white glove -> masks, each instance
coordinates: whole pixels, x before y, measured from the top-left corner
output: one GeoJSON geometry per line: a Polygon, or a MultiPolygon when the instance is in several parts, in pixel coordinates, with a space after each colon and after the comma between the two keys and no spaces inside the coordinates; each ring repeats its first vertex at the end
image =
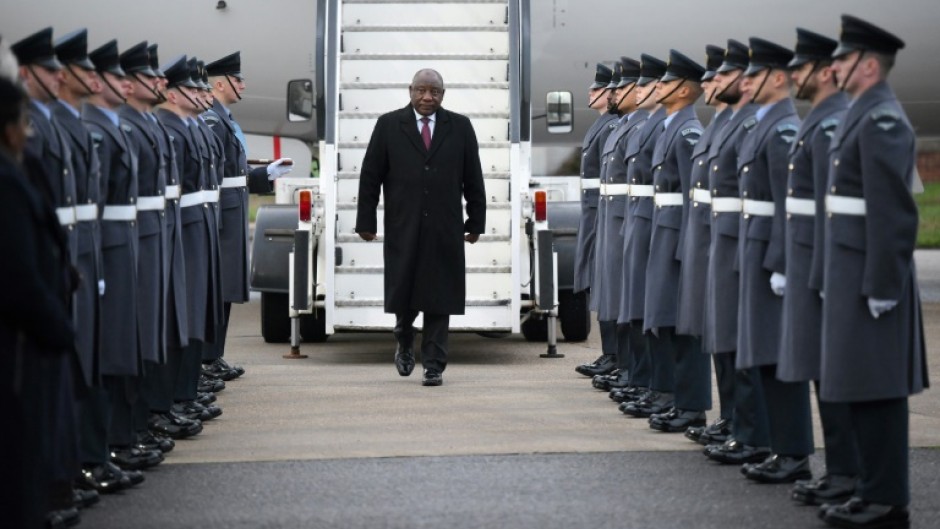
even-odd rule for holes
{"type": "Polygon", "coordinates": [[[774,272],[770,278],[770,286],[775,295],[779,296],[783,296],[785,291],[786,283],[786,277],[782,274],[774,272]]]}
{"type": "Polygon", "coordinates": [[[897,305],[898,301],[892,300],[884,300],[873,298],[867,298],[869,310],[873,318],[877,319],[881,315],[893,309],[897,305]]]}
{"type": "Polygon", "coordinates": [[[106,287],[105,281],[104,279],[100,279],[99,281],[98,279],[98,291],[99,297],[103,297],[105,293],[106,287]]]}
{"type": "Polygon", "coordinates": [[[821,300],[825,300],[825,295],[824,291],[819,291],[819,293],[818,293],[821,300]]]}
{"type": "Polygon", "coordinates": [[[292,161],[290,158],[280,158],[267,166],[268,180],[272,181],[291,172],[293,168],[292,161]],[[287,166],[284,162],[288,162],[287,166]]]}

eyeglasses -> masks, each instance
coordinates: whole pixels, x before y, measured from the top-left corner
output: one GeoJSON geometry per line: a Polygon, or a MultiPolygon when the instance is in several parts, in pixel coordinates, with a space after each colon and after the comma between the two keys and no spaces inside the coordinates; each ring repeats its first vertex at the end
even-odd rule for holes
{"type": "Polygon", "coordinates": [[[423,96],[429,94],[434,98],[438,98],[442,96],[444,91],[443,89],[434,87],[412,87],[412,91],[419,96],[423,96]]]}

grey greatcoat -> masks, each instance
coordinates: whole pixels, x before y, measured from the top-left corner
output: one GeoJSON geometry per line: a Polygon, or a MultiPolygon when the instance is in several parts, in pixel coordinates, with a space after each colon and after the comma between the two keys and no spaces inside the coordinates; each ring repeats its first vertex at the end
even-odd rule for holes
{"type": "Polygon", "coordinates": [[[224,158],[221,168],[222,183],[229,178],[245,177],[248,181],[247,185],[224,187],[220,190],[220,220],[219,235],[221,256],[222,292],[223,302],[243,303],[249,300],[248,257],[248,197],[250,189],[273,190],[273,183],[268,181],[266,167],[250,171],[247,162],[247,153],[236,133],[236,127],[230,112],[216,99],[212,108],[203,115],[205,122],[217,137],[222,148],[224,158]]]}
{"type": "MultiPolygon", "coordinates": [[[[166,228],[166,251],[164,263],[165,279],[167,288],[166,313],[166,347],[180,350],[188,344],[188,323],[187,319],[185,262],[183,252],[181,212],[178,198],[167,198],[165,214],[166,228]]],[[[177,164],[173,138],[162,122],[157,119],[155,113],[148,116],[153,124],[159,146],[166,168],[166,185],[178,190],[180,186],[180,168],[177,164]]]]}
{"type": "MultiPolygon", "coordinates": [[[[220,202],[208,202],[209,209],[213,214],[208,217],[208,225],[210,257],[210,314],[217,326],[223,324],[223,278],[221,272],[221,249],[219,236],[221,228],[220,202]]],[[[217,190],[223,177],[224,163],[224,149],[219,139],[211,130],[201,117],[196,117],[193,131],[197,146],[202,154],[203,158],[203,168],[206,173],[207,188],[217,190]]],[[[221,338],[216,333],[210,342],[215,343],[221,338]]],[[[218,352],[206,350],[210,355],[218,352]]]]}
{"type": "MultiPolygon", "coordinates": [[[[205,203],[181,208],[180,212],[185,274],[185,299],[188,339],[205,342],[214,340],[218,320],[214,318],[214,310],[211,305],[213,281],[210,254],[210,226],[215,228],[214,214],[205,203]]],[[[203,158],[194,136],[197,132],[182,118],[165,109],[159,109],[156,114],[171,136],[183,195],[208,189],[208,172],[202,169],[203,158]]]]}
{"type": "Polygon", "coordinates": [[[464,233],[483,234],[485,227],[486,196],[476,136],[468,117],[438,108],[430,149],[426,149],[419,133],[414,108],[410,104],[404,108],[384,114],[377,121],[364,158],[360,175],[356,231],[377,233],[377,209],[380,193],[384,193],[384,256],[385,312],[400,313],[413,310],[434,314],[464,314],[466,303],[464,233]],[[463,220],[461,196],[466,200],[467,221],[463,220]]]}
{"type": "MultiPolygon", "coordinates": [[[[598,215],[599,189],[581,189],[581,211],[575,257],[573,287],[575,293],[589,289],[592,285],[595,263],[596,220],[598,215]]],[[[617,114],[603,113],[595,122],[588,131],[582,143],[582,149],[580,177],[582,181],[594,181],[599,179],[601,152],[608,136],[615,129],[617,122],[617,114]]]]}
{"type": "Polygon", "coordinates": [[[789,170],[787,186],[788,197],[815,201],[815,216],[795,214],[787,214],[786,251],[786,286],[783,301],[783,314],[780,353],[776,377],[785,382],[818,380],[820,371],[821,322],[822,318],[821,280],[818,287],[811,284],[810,275],[816,251],[816,232],[820,234],[818,252],[821,262],[825,209],[824,203],[829,162],[828,154],[831,138],[847,109],[847,98],[842,91],[825,99],[811,110],[804,121],[789,154],[789,170]]]}
{"type": "Polygon", "coordinates": [[[742,199],[773,204],[774,214],[770,216],[742,213],[740,221],[739,248],[739,289],[737,369],[778,364],[783,300],[771,290],[770,281],[772,273],[785,273],[786,195],[789,151],[798,132],[800,123],[792,99],[787,98],[773,104],[743,142],[739,154],[739,183],[742,199]]]}
{"type": "Polygon", "coordinates": [[[679,249],[681,265],[677,297],[678,305],[676,328],[676,333],[693,336],[703,336],[704,327],[705,293],[710,237],[711,211],[710,204],[694,200],[692,195],[693,189],[708,190],[708,167],[706,163],[711,142],[731,116],[732,110],[726,109],[715,115],[703,132],[691,155],[690,185],[685,226],[680,234],[679,249]]]}
{"type": "MultiPolygon", "coordinates": [[[[738,266],[738,241],[740,226],[740,212],[717,213],[713,211],[706,283],[703,346],[704,350],[711,353],[723,353],[736,351],[737,346],[738,298],[739,287],[738,266]]],[[[713,201],[717,198],[740,198],[738,182],[737,161],[740,144],[749,131],[758,123],[754,116],[757,106],[750,104],[736,111],[713,140],[706,164],[709,171],[709,187],[713,201]]]]}
{"type": "Polygon", "coordinates": [[[884,81],[870,88],[855,100],[835,132],[831,143],[828,185],[828,194],[864,199],[865,216],[834,214],[826,219],[822,360],[820,386],[822,401],[853,402],[903,398],[921,391],[929,385],[928,381],[921,309],[913,254],[918,224],[918,213],[911,191],[915,158],[915,134],[893,92],[884,81]],[[876,319],[869,312],[867,298],[898,301],[896,306],[876,319]]]}
{"type": "MultiPolygon", "coordinates": [[[[101,220],[102,259],[106,290],[100,301],[99,338],[100,355],[99,362],[101,374],[115,376],[138,376],[141,359],[137,333],[137,287],[138,233],[136,221],[101,220]]],[[[108,206],[135,206],[138,197],[137,154],[124,125],[116,126],[104,112],[94,105],[84,104],[82,117],[97,145],[105,191],[103,215],[108,206]]]]}
{"type": "Polygon", "coordinates": [[[637,196],[632,187],[636,185],[653,186],[653,177],[651,163],[657,138],[662,132],[662,123],[666,116],[665,109],[658,109],[629,137],[625,154],[628,182],[631,186],[631,194],[626,202],[625,212],[622,281],[617,323],[627,323],[643,319],[645,308],[645,287],[654,204],[652,196],[637,196]]]}
{"type": "MultiPolygon", "coordinates": [[[[75,347],[83,380],[87,387],[97,382],[99,378],[96,368],[98,307],[99,299],[98,283],[103,277],[99,219],[95,219],[76,222],[75,228],[77,261],[75,265],[80,277],[74,296],[74,308],[73,313],[76,336],[75,347]]],[[[103,194],[100,162],[89,131],[81,120],[79,111],[66,106],[63,102],[57,101],[49,106],[56,121],[70,145],[77,206],[94,205],[100,209],[103,194]]]]}
{"type": "MultiPolygon", "coordinates": [[[[166,234],[165,209],[138,211],[139,258],[138,263],[138,293],[137,306],[139,343],[144,361],[155,363],[166,363],[165,321],[166,307],[166,234]]],[[[138,187],[139,197],[164,197],[166,187],[166,162],[161,152],[157,132],[148,116],[129,106],[121,107],[120,115],[124,123],[130,128],[129,137],[137,146],[138,158],[138,187]]]]}
{"type": "Polygon", "coordinates": [[[688,191],[690,187],[691,155],[702,134],[702,126],[695,113],[694,106],[689,105],[676,113],[656,141],[651,162],[655,193],[677,193],[684,197],[682,205],[670,206],[656,205],[653,212],[649,253],[646,275],[644,321],[644,330],[656,328],[676,326],[678,307],[678,287],[680,271],[679,250],[680,233],[683,228],[684,209],[688,203],[688,191]]]}
{"type": "MultiPolygon", "coordinates": [[[[622,233],[625,195],[609,195],[601,195],[597,218],[597,235],[595,241],[595,262],[594,283],[596,287],[591,293],[592,304],[597,312],[599,321],[615,321],[617,316],[623,261],[622,249],[623,243],[622,233]]],[[[627,115],[617,120],[617,127],[607,137],[601,157],[600,183],[605,184],[626,184],[626,167],[624,156],[628,134],[633,127],[627,115]]]]}

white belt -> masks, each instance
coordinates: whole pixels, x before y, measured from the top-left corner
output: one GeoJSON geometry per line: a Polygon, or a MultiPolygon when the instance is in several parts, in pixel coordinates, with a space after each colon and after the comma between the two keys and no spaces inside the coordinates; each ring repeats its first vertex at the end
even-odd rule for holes
{"type": "Polygon", "coordinates": [[[169,200],[174,199],[180,199],[180,185],[167,185],[165,192],[165,198],[169,200]]]}
{"type": "Polygon", "coordinates": [[[655,193],[654,186],[652,185],[645,185],[631,184],[629,194],[633,197],[653,197],[655,193]]]}
{"type": "Polygon", "coordinates": [[[656,193],[654,196],[654,203],[658,206],[681,206],[683,203],[683,197],[682,193],[656,193]]]}
{"type": "Polygon", "coordinates": [[[97,204],[93,203],[91,204],[79,205],[75,207],[76,215],[76,219],[81,222],[86,221],[93,221],[98,219],[98,208],[97,204]]]}
{"type": "Polygon", "coordinates": [[[601,184],[601,194],[607,196],[624,195],[628,194],[629,190],[629,184],[601,184]]]}
{"type": "Polygon", "coordinates": [[[247,176],[240,176],[238,177],[226,177],[222,179],[222,183],[220,185],[221,188],[228,188],[247,187],[247,176]]]}
{"type": "Polygon", "coordinates": [[[165,196],[142,196],[138,198],[137,205],[138,211],[159,211],[165,209],[165,196]]]}
{"type": "Polygon", "coordinates": [[[866,216],[866,205],[864,199],[860,198],[832,195],[826,195],[826,209],[828,213],[843,215],[862,216],[866,216]]]}
{"type": "Polygon", "coordinates": [[[219,202],[220,193],[218,189],[213,189],[211,190],[207,190],[203,191],[205,198],[205,203],[215,203],[219,202]]]}
{"type": "Polygon", "coordinates": [[[65,226],[70,226],[76,224],[76,213],[74,207],[70,206],[66,207],[58,207],[55,211],[59,221],[60,225],[65,226]]]}
{"type": "Polygon", "coordinates": [[[582,190],[595,189],[599,189],[600,183],[598,178],[585,178],[580,180],[581,188],[582,190]]]}
{"type": "Polygon", "coordinates": [[[102,220],[109,221],[134,221],[137,217],[137,206],[133,205],[106,205],[103,211],[102,220]]]}
{"type": "Polygon", "coordinates": [[[708,189],[698,188],[694,188],[692,191],[692,200],[700,203],[711,204],[712,198],[710,194],[708,189]]]}
{"type": "Polygon", "coordinates": [[[809,199],[790,197],[786,197],[786,212],[789,214],[807,216],[815,216],[816,210],[816,204],[813,199],[809,199]]]}
{"type": "Polygon", "coordinates": [[[770,217],[774,216],[775,210],[775,204],[771,201],[760,201],[748,199],[744,199],[743,202],[742,212],[747,215],[761,216],[770,217]]]}
{"type": "Polygon", "coordinates": [[[195,191],[197,192],[188,193],[184,194],[180,197],[179,204],[181,208],[189,207],[199,205],[205,203],[205,197],[203,191],[195,191]]]}
{"type": "Polygon", "coordinates": [[[741,199],[734,197],[712,197],[711,202],[712,211],[715,213],[723,213],[732,212],[741,213],[741,199]]]}

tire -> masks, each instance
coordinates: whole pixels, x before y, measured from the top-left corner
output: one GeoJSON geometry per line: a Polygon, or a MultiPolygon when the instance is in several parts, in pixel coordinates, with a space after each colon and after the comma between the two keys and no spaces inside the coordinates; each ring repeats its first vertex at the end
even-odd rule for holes
{"type": "Polygon", "coordinates": [[[561,327],[561,331],[566,341],[571,342],[582,342],[588,338],[591,328],[591,317],[588,305],[587,292],[583,291],[576,294],[569,290],[561,290],[559,294],[559,316],[561,327]]]}
{"type": "Polygon", "coordinates": [[[300,318],[300,333],[303,341],[309,343],[323,343],[329,338],[325,331],[325,315],[323,309],[317,309],[316,315],[302,315],[300,318]]]}
{"type": "Polygon", "coordinates": [[[524,337],[527,341],[534,342],[546,342],[548,337],[548,324],[547,319],[541,318],[530,318],[522,323],[521,330],[524,337]]]}
{"type": "Polygon", "coordinates": [[[290,340],[291,328],[289,313],[289,298],[287,293],[283,293],[261,292],[261,331],[263,339],[267,343],[288,343],[290,340]]]}

